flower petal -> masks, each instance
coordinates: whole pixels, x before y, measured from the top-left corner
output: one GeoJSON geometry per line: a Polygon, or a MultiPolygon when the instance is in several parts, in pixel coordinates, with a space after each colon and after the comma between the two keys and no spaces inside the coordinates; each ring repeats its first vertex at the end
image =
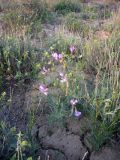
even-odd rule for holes
{"type": "Polygon", "coordinates": [[[74,115],[77,117],[81,116],[81,112],[80,112],[76,110],[75,109],[74,115]]]}

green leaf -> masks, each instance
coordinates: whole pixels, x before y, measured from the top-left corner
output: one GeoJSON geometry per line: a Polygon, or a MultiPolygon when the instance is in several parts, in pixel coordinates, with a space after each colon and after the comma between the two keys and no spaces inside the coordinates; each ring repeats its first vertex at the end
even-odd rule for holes
{"type": "Polygon", "coordinates": [[[33,160],[32,157],[28,157],[27,160],[33,160]]]}

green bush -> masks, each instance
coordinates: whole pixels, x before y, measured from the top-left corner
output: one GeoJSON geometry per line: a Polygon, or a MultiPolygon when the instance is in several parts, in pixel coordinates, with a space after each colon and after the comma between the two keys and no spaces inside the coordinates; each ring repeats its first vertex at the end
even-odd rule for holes
{"type": "Polygon", "coordinates": [[[35,144],[28,135],[27,133],[25,136],[20,132],[19,131],[18,135],[15,127],[11,128],[8,128],[4,122],[0,122],[0,159],[8,159],[12,160],[21,159],[26,159],[31,158],[31,159],[37,155],[34,155],[34,154],[36,150],[37,145],[35,145],[35,144]]]}
{"type": "Polygon", "coordinates": [[[32,16],[31,17],[31,21],[34,22],[38,21],[38,20],[42,22],[42,23],[49,22],[53,21],[54,17],[53,19],[53,14],[49,11],[46,3],[40,0],[41,1],[36,0],[34,1],[33,2],[30,7],[31,7],[31,8],[33,12],[32,16]]]}
{"type": "Polygon", "coordinates": [[[68,1],[63,1],[59,3],[55,6],[55,11],[56,11],[61,14],[66,14],[70,12],[80,12],[81,10],[81,6],[77,4],[73,3],[72,2],[67,0],[68,1]]]}
{"type": "Polygon", "coordinates": [[[0,67],[0,73],[2,77],[11,76],[17,79],[18,78],[24,77],[26,75],[30,75],[31,71],[32,72],[35,65],[35,56],[33,48],[30,45],[24,44],[24,42],[25,41],[12,38],[8,38],[8,39],[0,41],[0,62],[1,60],[0,67]]]}
{"type": "Polygon", "coordinates": [[[0,122],[0,159],[7,159],[11,157],[14,153],[16,148],[17,148],[17,142],[16,129],[14,128],[10,128],[12,129],[7,128],[7,127],[4,122],[0,122]]]}

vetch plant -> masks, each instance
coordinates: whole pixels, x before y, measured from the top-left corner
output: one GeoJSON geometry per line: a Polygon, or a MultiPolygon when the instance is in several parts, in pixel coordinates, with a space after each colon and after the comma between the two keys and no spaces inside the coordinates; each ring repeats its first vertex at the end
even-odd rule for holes
{"type": "Polygon", "coordinates": [[[70,46],[70,48],[69,48],[71,53],[73,54],[74,53],[76,49],[75,46],[70,46]]]}
{"type": "MultiPolygon", "coordinates": [[[[48,87],[44,84],[40,84],[39,89],[40,93],[46,96],[48,96],[48,87]]],[[[36,109],[38,109],[40,105],[42,100],[44,97],[41,95],[39,98],[38,108],[36,109]]],[[[42,111],[43,114],[43,107],[41,107],[42,111]]]]}
{"type": "Polygon", "coordinates": [[[43,94],[47,96],[48,94],[48,87],[46,85],[42,84],[39,86],[39,91],[43,94]]]}
{"type": "Polygon", "coordinates": [[[80,117],[81,116],[81,112],[77,111],[76,107],[75,110],[74,114],[76,117],[80,117]]]}
{"type": "Polygon", "coordinates": [[[49,71],[49,69],[45,67],[44,66],[41,72],[43,75],[47,75],[47,74],[49,71]]]}
{"type": "Polygon", "coordinates": [[[71,98],[70,103],[72,106],[70,117],[71,116],[74,114],[74,116],[79,117],[81,116],[81,112],[77,110],[76,105],[78,102],[78,100],[76,99],[72,99],[71,98]]]}
{"type": "Polygon", "coordinates": [[[66,97],[68,95],[68,91],[69,85],[67,75],[63,75],[65,74],[61,72],[59,74],[60,78],[60,82],[63,83],[67,84],[66,85],[65,91],[66,93],[66,97]]]}
{"type": "Polygon", "coordinates": [[[64,73],[59,73],[60,77],[60,82],[62,83],[67,82],[67,78],[66,75],[62,74],[64,73]]]}
{"type": "Polygon", "coordinates": [[[54,60],[58,61],[62,60],[63,56],[63,55],[55,52],[51,54],[53,55],[52,56],[54,60]]]}
{"type": "Polygon", "coordinates": [[[78,103],[78,100],[76,99],[71,99],[70,102],[71,105],[74,106],[78,103]]]}

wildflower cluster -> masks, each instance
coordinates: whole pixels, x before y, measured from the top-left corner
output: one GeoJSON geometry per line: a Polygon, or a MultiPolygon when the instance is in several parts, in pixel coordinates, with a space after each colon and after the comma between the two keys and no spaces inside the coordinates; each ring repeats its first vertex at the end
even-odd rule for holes
{"type": "Polygon", "coordinates": [[[58,61],[62,60],[63,56],[63,55],[56,52],[55,52],[51,54],[53,55],[52,56],[54,60],[58,61]]]}
{"type": "Polygon", "coordinates": [[[59,73],[60,77],[60,82],[62,83],[67,82],[67,78],[66,75],[62,74],[64,73],[59,73]]]}
{"type": "MultiPolygon", "coordinates": [[[[81,112],[78,111],[76,107],[77,103],[78,105],[78,100],[76,99],[72,99],[70,100],[71,108],[71,115],[73,115],[77,117],[80,117],[81,116],[81,112]]],[[[66,85],[66,97],[68,94],[68,85],[69,87],[68,82],[67,74],[64,73],[66,72],[59,72],[59,80],[61,83],[65,83],[66,85]]],[[[59,62],[63,59],[63,55],[60,53],[55,52],[51,54],[51,58],[56,61],[59,62]]],[[[46,96],[48,95],[48,90],[49,90],[47,86],[44,84],[40,84],[39,89],[40,92],[46,96]]],[[[49,73],[50,69],[44,66],[42,69],[41,74],[45,75],[45,76],[49,73]]],[[[74,46],[70,46],[69,50],[70,50],[71,53],[74,53],[76,49],[74,46]]]]}

